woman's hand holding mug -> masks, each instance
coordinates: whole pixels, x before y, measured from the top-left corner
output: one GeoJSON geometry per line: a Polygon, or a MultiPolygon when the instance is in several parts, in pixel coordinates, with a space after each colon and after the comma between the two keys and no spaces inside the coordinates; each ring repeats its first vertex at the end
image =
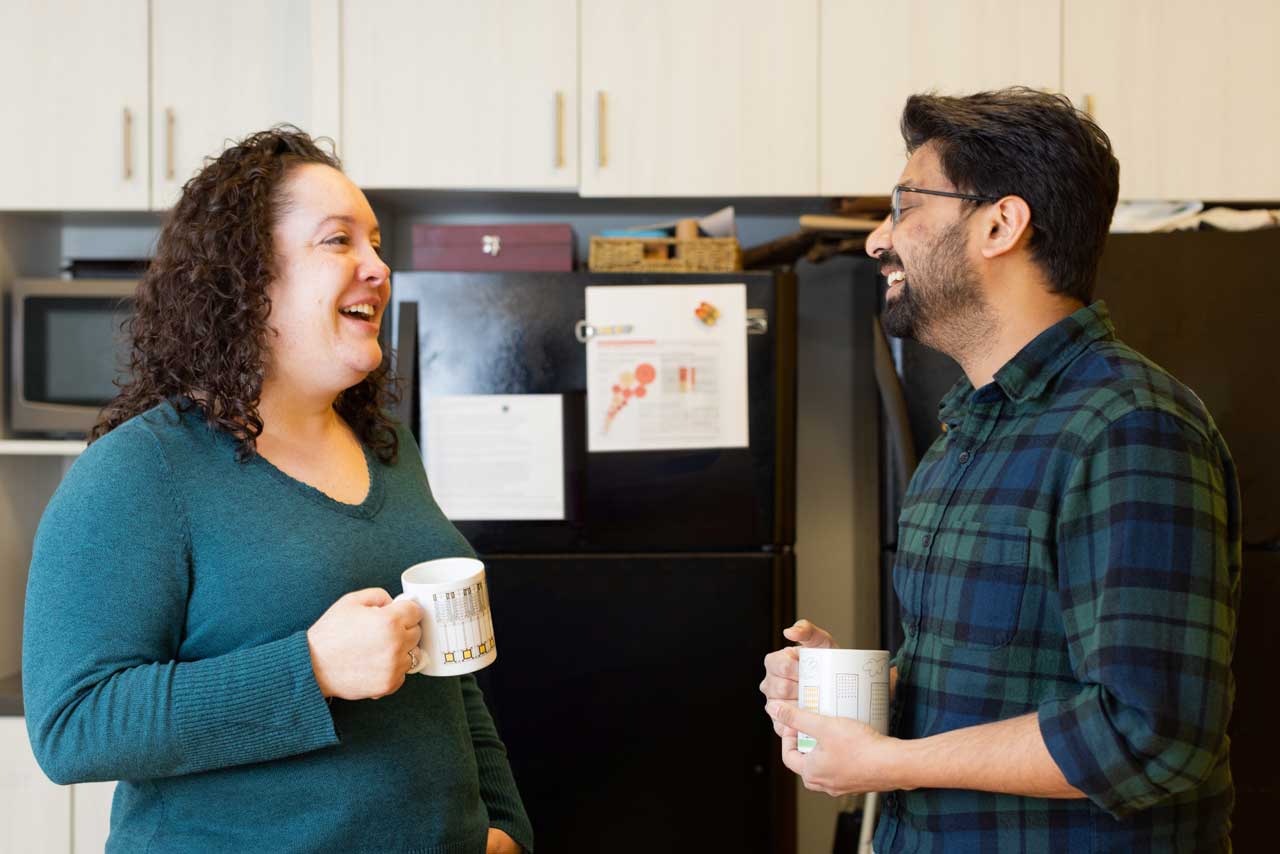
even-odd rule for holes
{"type": "Polygon", "coordinates": [[[335,602],[306,632],[316,679],[323,696],[352,700],[382,697],[396,692],[402,685],[413,661],[410,651],[416,651],[421,635],[422,608],[409,598],[396,601],[383,589],[369,588],[346,594],[335,602]]]}

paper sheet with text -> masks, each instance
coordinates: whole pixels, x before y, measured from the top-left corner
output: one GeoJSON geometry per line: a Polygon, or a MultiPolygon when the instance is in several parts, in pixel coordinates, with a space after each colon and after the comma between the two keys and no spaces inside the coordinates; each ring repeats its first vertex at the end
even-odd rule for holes
{"type": "Polygon", "coordinates": [[[429,483],[437,502],[449,520],[563,520],[565,516],[565,475],[563,451],[563,398],[559,395],[470,395],[429,397],[425,409],[424,454],[429,483]]]}

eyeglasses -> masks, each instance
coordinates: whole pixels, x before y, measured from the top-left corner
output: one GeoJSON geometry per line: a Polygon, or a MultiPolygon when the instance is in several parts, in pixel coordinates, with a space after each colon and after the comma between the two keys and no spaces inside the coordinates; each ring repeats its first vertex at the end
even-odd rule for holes
{"type": "Polygon", "coordinates": [[[906,192],[946,197],[978,202],[991,203],[999,200],[999,197],[989,197],[970,194],[952,192],[917,188],[903,185],[896,185],[893,189],[891,199],[891,220],[894,225],[898,224],[901,217],[901,194],[906,192]]]}

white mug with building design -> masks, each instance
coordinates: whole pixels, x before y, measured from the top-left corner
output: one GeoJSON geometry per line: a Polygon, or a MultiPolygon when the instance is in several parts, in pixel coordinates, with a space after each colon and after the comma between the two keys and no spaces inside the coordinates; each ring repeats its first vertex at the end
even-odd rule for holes
{"type": "MultiPolygon", "coordinates": [[[[798,703],[801,708],[823,715],[856,719],[871,726],[882,734],[887,733],[889,709],[889,652],[882,650],[800,648],[799,653],[799,690],[798,703]]],[[[797,736],[797,749],[802,753],[809,753],[816,745],[816,739],[802,732],[797,736]]]]}
{"type": "Polygon", "coordinates": [[[435,676],[459,676],[482,669],[496,660],[496,648],[484,564],[473,558],[456,557],[431,560],[411,566],[402,573],[403,593],[396,599],[409,598],[417,602],[424,612],[417,668],[411,672],[435,676]]]}

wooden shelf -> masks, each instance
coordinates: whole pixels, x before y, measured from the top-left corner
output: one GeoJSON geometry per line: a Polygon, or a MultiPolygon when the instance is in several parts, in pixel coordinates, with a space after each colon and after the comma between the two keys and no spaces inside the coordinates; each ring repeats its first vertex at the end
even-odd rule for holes
{"type": "Polygon", "coordinates": [[[883,219],[830,215],[805,214],[799,217],[799,223],[802,229],[824,231],[849,232],[873,232],[883,223],[883,219]]]}
{"type": "Polygon", "coordinates": [[[87,442],[82,440],[35,440],[9,439],[0,441],[0,455],[51,456],[76,456],[83,452],[87,446],[87,442]]]}

